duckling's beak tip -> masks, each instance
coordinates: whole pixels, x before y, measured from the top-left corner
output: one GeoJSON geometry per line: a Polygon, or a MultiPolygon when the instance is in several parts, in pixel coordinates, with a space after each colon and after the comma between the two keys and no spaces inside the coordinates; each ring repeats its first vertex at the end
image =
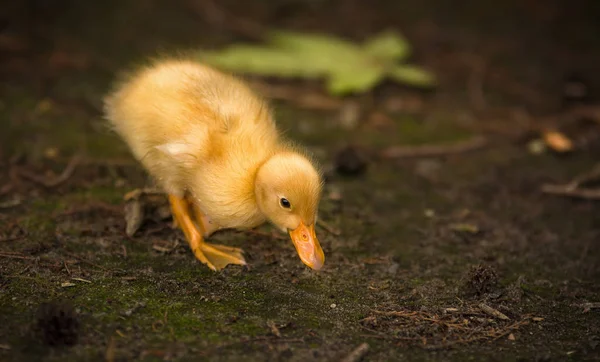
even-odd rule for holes
{"type": "Polygon", "coordinates": [[[290,236],[295,246],[301,260],[304,264],[317,271],[323,267],[325,259],[324,253],[316,236],[314,228],[314,224],[307,226],[301,222],[297,228],[289,231],[290,236]]]}

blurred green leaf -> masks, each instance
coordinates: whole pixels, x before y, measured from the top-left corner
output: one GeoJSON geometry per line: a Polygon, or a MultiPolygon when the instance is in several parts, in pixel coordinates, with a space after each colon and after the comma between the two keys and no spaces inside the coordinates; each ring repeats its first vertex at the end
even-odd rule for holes
{"type": "Polygon", "coordinates": [[[398,33],[389,31],[391,32],[384,32],[367,41],[364,48],[365,53],[377,58],[398,61],[407,57],[411,51],[410,45],[406,39],[398,33]]]}
{"type": "Polygon", "coordinates": [[[270,44],[275,47],[293,52],[305,53],[315,55],[322,52],[328,55],[336,57],[338,59],[362,57],[362,50],[359,46],[341,39],[321,34],[307,34],[287,32],[273,32],[268,38],[270,44]]]}
{"type": "Polygon", "coordinates": [[[296,54],[283,52],[279,50],[241,45],[235,45],[222,51],[206,53],[200,56],[202,60],[215,66],[238,72],[269,76],[298,77],[311,78],[323,76],[326,72],[321,69],[323,67],[307,67],[305,58],[296,54]]]}
{"type": "Polygon", "coordinates": [[[434,86],[436,82],[435,78],[433,74],[421,68],[416,66],[406,65],[402,65],[396,67],[389,72],[390,77],[398,82],[414,86],[423,87],[429,87],[434,86]]]}
{"type": "Polygon", "coordinates": [[[367,92],[386,77],[414,86],[431,86],[435,83],[433,75],[417,67],[397,64],[398,60],[405,58],[410,52],[410,45],[401,35],[394,32],[383,32],[361,45],[343,39],[321,34],[308,34],[280,31],[269,34],[265,46],[235,44],[223,50],[199,53],[198,58],[216,67],[236,72],[270,76],[297,78],[325,78],[328,92],[334,95],[342,95],[355,92],[367,92]]]}
{"type": "Polygon", "coordinates": [[[362,69],[357,69],[353,72],[340,72],[332,74],[328,80],[327,85],[328,92],[333,95],[343,95],[355,92],[362,92],[370,90],[384,78],[385,74],[383,69],[375,68],[364,68],[362,69]]]}

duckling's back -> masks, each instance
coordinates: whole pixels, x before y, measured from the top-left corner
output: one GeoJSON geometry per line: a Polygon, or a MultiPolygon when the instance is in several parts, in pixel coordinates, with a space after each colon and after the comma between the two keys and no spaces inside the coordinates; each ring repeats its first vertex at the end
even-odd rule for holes
{"type": "Polygon", "coordinates": [[[267,146],[276,142],[277,132],[269,110],[263,100],[258,97],[243,83],[235,78],[193,61],[183,60],[169,60],[156,63],[136,73],[118,88],[105,102],[106,116],[120,136],[128,143],[137,159],[144,161],[145,156],[155,147],[172,142],[198,143],[196,158],[201,158],[207,155],[213,155],[227,151],[228,143],[239,143],[237,149],[246,149],[251,155],[253,149],[267,146]]]}

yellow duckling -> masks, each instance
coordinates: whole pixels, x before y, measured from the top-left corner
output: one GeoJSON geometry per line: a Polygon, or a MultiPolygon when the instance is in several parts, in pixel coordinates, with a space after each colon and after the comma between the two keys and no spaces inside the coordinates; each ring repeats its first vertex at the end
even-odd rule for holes
{"type": "Polygon", "coordinates": [[[157,181],[168,195],[173,215],[197,258],[213,270],[219,270],[230,264],[246,265],[241,249],[208,243],[203,240],[219,229],[228,228],[249,229],[268,221],[289,234],[302,262],[318,271],[324,264],[324,253],[314,232],[322,186],[321,177],[313,164],[299,149],[281,140],[270,110],[265,102],[251,91],[242,81],[194,61],[170,59],[157,62],[136,72],[105,99],[105,113],[112,126],[128,145],[134,156],[157,181]]]}

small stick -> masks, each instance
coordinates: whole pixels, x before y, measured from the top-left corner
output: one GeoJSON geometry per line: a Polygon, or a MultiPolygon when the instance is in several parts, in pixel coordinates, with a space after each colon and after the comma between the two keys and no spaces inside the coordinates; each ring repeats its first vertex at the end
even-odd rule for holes
{"type": "Polygon", "coordinates": [[[77,281],[84,282],[89,284],[93,283],[91,281],[81,278],[76,277],[72,277],[71,279],[77,281]]]}
{"type": "Polygon", "coordinates": [[[484,85],[484,77],[485,79],[487,65],[483,60],[477,57],[472,60],[472,71],[468,80],[467,86],[470,99],[475,109],[480,110],[484,110],[486,107],[486,102],[483,89],[484,85]]]}
{"type": "Polygon", "coordinates": [[[567,196],[575,198],[579,198],[593,200],[600,200],[600,189],[580,188],[575,188],[574,190],[570,184],[566,185],[557,185],[547,184],[542,186],[542,192],[548,194],[567,196]]]}
{"type": "Polygon", "coordinates": [[[600,302],[590,302],[588,303],[575,304],[573,305],[579,307],[583,308],[583,313],[587,313],[588,312],[592,309],[600,309],[600,302]]]}
{"type": "Polygon", "coordinates": [[[10,237],[6,237],[0,238],[0,242],[8,242],[18,240],[25,238],[26,235],[17,235],[19,236],[10,237]]]}
{"type": "Polygon", "coordinates": [[[598,164],[593,167],[591,171],[575,177],[574,179],[570,181],[568,185],[569,187],[574,189],[585,183],[596,180],[600,179],[600,164],[598,164]]]}
{"type": "Polygon", "coordinates": [[[366,343],[362,343],[362,344],[352,351],[351,353],[341,360],[341,362],[357,362],[361,360],[368,351],[370,346],[366,343]]]}
{"type": "Polygon", "coordinates": [[[272,333],[279,338],[281,338],[281,333],[279,329],[273,321],[268,321],[267,324],[270,328],[272,333]]]}
{"type": "Polygon", "coordinates": [[[85,263],[100,269],[104,271],[108,271],[107,269],[99,265],[82,258],[70,253],[65,252],[65,254],[76,259],[81,262],[85,263]]]}
{"type": "Polygon", "coordinates": [[[69,276],[71,276],[72,275],[70,269],[68,267],[68,263],[67,265],[66,261],[63,261],[64,266],[69,276]]]}
{"type": "Polygon", "coordinates": [[[58,186],[66,181],[71,177],[81,160],[81,156],[75,154],[71,159],[63,171],[58,177],[51,179],[46,179],[39,176],[29,171],[23,170],[18,170],[18,174],[23,177],[41,185],[47,188],[53,188],[58,186]]]}
{"type": "Polygon", "coordinates": [[[38,258],[36,257],[25,256],[9,254],[2,252],[0,252],[0,257],[11,258],[15,259],[30,260],[34,260],[38,258]]]}
{"type": "Polygon", "coordinates": [[[341,235],[341,231],[339,229],[335,228],[326,222],[322,220],[317,220],[317,224],[325,230],[331,234],[337,236],[341,235]]]}
{"type": "Polygon", "coordinates": [[[410,146],[392,146],[382,150],[380,154],[384,158],[402,158],[425,157],[431,157],[448,155],[465,153],[479,149],[487,145],[488,141],[484,138],[479,136],[466,141],[448,145],[432,145],[410,146]]]}
{"type": "Polygon", "coordinates": [[[7,209],[15,207],[21,204],[22,203],[22,199],[21,198],[17,196],[12,199],[5,202],[0,203],[0,209],[7,209]]]}
{"type": "Polygon", "coordinates": [[[153,188],[145,188],[139,189],[139,188],[129,192],[124,195],[123,199],[126,201],[138,199],[142,196],[147,195],[166,195],[165,192],[159,189],[153,188]]]}
{"type": "Polygon", "coordinates": [[[492,316],[502,320],[509,320],[510,318],[504,314],[497,310],[483,303],[480,303],[479,306],[482,311],[492,316]]]}
{"type": "Polygon", "coordinates": [[[115,349],[116,351],[115,345],[116,345],[114,337],[111,336],[111,337],[108,344],[105,355],[106,361],[107,362],[114,362],[115,360],[115,349]]]}

